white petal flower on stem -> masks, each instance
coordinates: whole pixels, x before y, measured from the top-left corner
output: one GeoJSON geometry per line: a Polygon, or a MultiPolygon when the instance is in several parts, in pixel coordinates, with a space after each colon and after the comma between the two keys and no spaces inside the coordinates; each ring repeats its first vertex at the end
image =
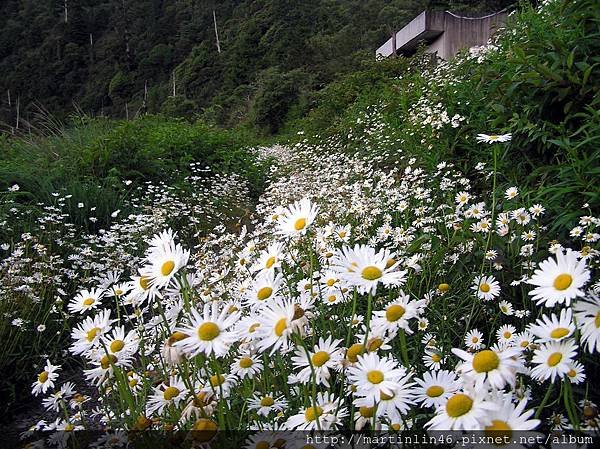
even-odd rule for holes
{"type": "Polygon", "coordinates": [[[590,278],[590,272],[586,268],[586,264],[585,260],[579,258],[581,254],[568,248],[565,253],[560,247],[556,252],[556,259],[551,257],[540,263],[528,283],[537,287],[529,292],[538,305],[542,304],[548,307],[552,307],[557,304],[561,304],[570,305],[572,300],[585,295],[582,287],[587,283],[590,278]]]}
{"type": "Polygon", "coordinates": [[[301,200],[296,202],[285,209],[282,216],[278,222],[278,233],[284,236],[293,237],[306,234],[308,229],[314,221],[318,213],[318,206],[305,197],[301,200]]]}
{"type": "Polygon", "coordinates": [[[379,282],[386,286],[401,286],[405,282],[406,272],[398,270],[398,262],[393,258],[394,254],[385,249],[377,251],[372,247],[365,245],[356,245],[352,248],[346,246],[336,253],[332,265],[339,274],[340,278],[346,281],[349,286],[356,287],[359,293],[375,293],[379,282]]]}
{"type": "Polygon", "coordinates": [[[239,318],[239,313],[235,312],[231,313],[224,307],[219,311],[220,305],[216,302],[205,304],[202,313],[199,312],[192,308],[191,311],[192,315],[190,324],[176,328],[177,331],[187,335],[187,338],[174,342],[174,346],[180,348],[191,357],[203,353],[208,356],[215,354],[218,358],[226,355],[232,343],[236,341],[236,335],[231,329],[239,318]]]}

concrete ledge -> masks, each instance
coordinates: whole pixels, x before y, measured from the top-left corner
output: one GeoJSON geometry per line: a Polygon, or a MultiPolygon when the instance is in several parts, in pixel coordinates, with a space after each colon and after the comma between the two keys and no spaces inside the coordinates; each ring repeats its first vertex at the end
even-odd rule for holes
{"type": "MultiPolygon", "coordinates": [[[[497,28],[505,23],[507,13],[503,11],[482,17],[462,17],[446,11],[424,11],[403,28],[395,34],[396,48],[398,53],[409,55],[413,53],[421,42],[429,46],[428,51],[437,53],[442,59],[448,59],[454,56],[460,49],[483,45],[487,42],[497,28]]],[[[392,37],[376,50],[376,56],[388,57],[393,54],[394,39],[392,37]]]]}

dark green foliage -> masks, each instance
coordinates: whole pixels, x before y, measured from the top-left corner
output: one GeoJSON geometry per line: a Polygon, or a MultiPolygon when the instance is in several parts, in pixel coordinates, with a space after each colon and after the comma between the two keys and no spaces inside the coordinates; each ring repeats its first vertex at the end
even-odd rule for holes
{"type": "Polygon", "coordinates": [[[513,0],[486,1],[418,0],[224,0],[220,1],[136,0],[85,0],[69,1],[66,23],[62,0],[4,0],[0,6],[0,121],[14,127],[16,120],[16,98],[20,98],[22,123],[35,120],[32,102],[41,104],[54,115],[64,118],[72,111],[74,103],[91,116],[106,115],[117,118],[131,117],[139,110],[183,116],[198,114],[218,124],[231,126],[250,121],[262,132],[275,131],[290,107],[297,116],[305,110],[312,93],[343,74],[353,71],[365,52],[372,58],[375,49],[397,30],[425,8],[450,8],[454,10],[489,11],[511,4],[513,0]],[[276,67],[283,79],[294,79],[296,91],[272,111],[274,117],[265,117],[264,96],[265,74],[276,67]],[[213,9],[216,13],[222,52],[217,52],[213,21],[213,9]],[[170,95],[180,96],[191,102],[172,101],[170,95]],[[149,90],[147,101],[143,106],[145,87],[149,90]],[[297,79],[296,73],[310,73],[297,79]],[[13,97],[8,105],[8,90],[13,97]]]}
{"type": "Polygon", "coordinates": [[[507,26],[516,33],[506,33],[497,43],[501,53],[490,53],[483,64],[471,59],[453,67],[452,74],[457,81],[432,80],[431,61],[424,55],[408,60],[401,58],[376,62],[365,62],[360,70],[340,78],[319,92],[316,105],[307,116],[291,128],[321,135],[329,133],[360,134],[366,111],[377,111],[396,138],[391,145],[392,150],[402,149],[405,154],[415,153],[432,168],[442,161],[453,161],[469,174],[480,161],[492,166],[492,153],[488,145],[476,144],[474,137],[479,133],[513,133],[512,142],[504,146],[498,162],[502,188],[514,185],[532,187],[553,216],[557,217],[553,231],[572,222],[586,202],[595,214],[600,210],[599,166],[600,114],[600,11],[595,0],[580,1],[562,0],[549,7],[549,17],[545,18],[525,2],[507,26]],[[456,128],[446,125],[440,132],[411,121],[409,116],[424,106],[413,108],[421,98],[427,106],[441,104],[451,118],[455,113],[465,117],[465,122],[456,128]]]}
{"type": "Polygon", "coordinates": [[[226,131],[205,125],[201,122],[190,123],[184,120],[170,119],[159,116],[147,116],[136,120],[115,122],[104,119],[83,119],[78,124],[44,137],[0,138],[0,191],[5,191],[14,184],[20,185],[19,199],[22,203],[31,205],[40,202],[52,202],[52,192],[65,191],[73,195],[73,203],[96,204],[99,221],[95,224],[88,222],[84,213],[74,210],[74,222],[91,230],[105,225],[112,211],[120,208],[123,199],[135,186],[148,181],[156,183],[162,181],[174,186],[189,173],[189,163],[193,161],[210,167],[217,172],[237,172],[249,180],[252,195],[257,195],[263,185],[262,167],[244,147],[253,143],[255,139],[242,131],[226,131]],[[130,187],[125,184],[125,180],[133,182],[130,187]]]}

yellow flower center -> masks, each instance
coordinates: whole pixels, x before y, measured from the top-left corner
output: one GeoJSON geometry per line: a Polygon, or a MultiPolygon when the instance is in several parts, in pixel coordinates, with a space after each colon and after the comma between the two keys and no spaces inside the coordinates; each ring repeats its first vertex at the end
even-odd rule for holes
{"type": "Polygon", "coordinates": [[[42,371],[38,376],[38,380],[40,383],[44,383],[48,380],[49,376],[49,373],[46,371],[42,371]]]}
{"type": "Polygon", "coordinates": [[[600,310],[596,315],[594,322],[596,328],[600,328],[600,310]]]}
{"type": "Polygon", "coordinates": [[[510,339],[512,337],[512,333],[508,331],[505,331],[503,334],[504,338],[506,339],[510,339]]]}
{"type": "Polygon", "coordinates": [[[370,383],[374,384],[378,384],[384,381],[384,375],[381,371],[377,370],[372,370],[367,373],[367,379],[370,383]]]}
{"type": "Polygon", "coordinates": [[[70,432],[74,430],[74,425],[70,423],[69,423],[65,425],[64,430],[66,432],[70,432]]]}
{"type": "Polygon", "coordinates": [[[390,306],[386,309],[386,317],[389,322],[394,322],[399,320],[405,313],[405,308],[400,305],[395,304],[390,306]]]}
{"type": "Polygon", "coordinates": [[[391,268],[396,262],[396,260],[392,258],[391,258],[386,261],[386,269],[391,268]]]}
{"type": "Polygon", "coordinates": [[[370,352],[376,351],[378,349],[383,345],[383,341],[380,337],[376,337],[374,338],[369,340],[367,344],[367,350],[370,352]]]}
{"type": "Polygon", "coordinates": [[[456,394],[449,399],[446,404],[446,411],[449,417],[454,418],[460,417],[469,412],[472,408],[473,404],[473,400],[468,396],[464,394],[460,393],[456,394]]]}
{"type": "Polygon", "coordinates": [[[547,364],[551,367],[553,367],[560,363],[563,357],[563,354],[559,352],[555,352],[550,355],[547,360],[547,364]]]}
{"type": "Polygon", "coordinates": [[[442,283],[438,285],[438,290],[441,292],[446,292],[448,291],[450,287],[449,284],[445,283],[442,283]]]}
{"type": "Polygon", "coordinates": [[[436,363],[438,363],[440,362],[442,358],[441,355],[437,354],[432,354],[431,357],[432,361],[436,363]]]}
{"type": "Polygon", "coordinates": [[[175,262],[170,260],[165,262],[164,262],[161,267],[161,273],[163,276],[167,276],[171,274],[175,267],[175,262]]]}
{"type": "Polygon", "coordinates": [[[86,306],[90,306],[94,304],[95,300],[92,298],[87,298],[83,301],[83,305],[86,306]]]}
{"type": "Polygon", "coordinates": [[[359,343],[355,343],[348,349],[347,353],[347,357],[350,362],[354,363],[358,361],[358,356],[363,354],[365,351],[365,346],[359,343]]]}
{"type": "Polygon", "coordinates": [[[529,346],[529,341],[525,340],[523,340],[520,345],[521,347],[525,348],[529,346]]]}
{"type": "Polygon", "coordinates": [[[189,337],[188,335],[182,332],[176,331],[169,337],[168,342],[168,344],[172,346],[174,342],[181,341],[184,339],[189,337]]]}
{"type": "Polygon", "coordinates": [[[180,390],[178,388],[171,386],[170,386],[164,390],[163,396],[165,400],[169,401],[176,397],[180,394],[180,390]]]}
{"type": "Polygon", "coordinates": [[[116,356],[110,354],[108,355],[104,355],[101,359],[100,364],[102,369],[107,369],[112,365],[110,364],[115,364],[118,360],[116,356]]]}
{"type": "Polygon", "coordinates": [[[242,368],[248,368],[252,366],[253,365],[253,361],[251,358],[247,357],[242,357],[239,362],[239,366],[242,368]]]}
{"type": "Polygon", "coordinates": [[[144,276],[141,276],[139,280],[140,287],[144,290],[146,290],[149,288],[149,284],[150,280],[148,277],[144,276]]]}
{"type": "Polygon", "coordinates": [[[110,344],[110,348],[111,352],[117,352],[121,351],[124,347],[125,345],[124,341],[120,340],[115,340],[110,344]]]}
{"type": "Polygon", "coordinates": [[[444,392],[444,388],[440,386],[435,385],[430,387],[426,390],[427,397],[428,396],[433,398],[441,396],[444,392]]]}
{"type": "Polygon", "coordinates": [[[390,391],[391,393],[391,395],[389,395],[381,391],[380,392],[380,399],[381,401],[385,401],[393,399],[395,396],[395,394],[394,393],[390,391]]]}
{"type": "Polygon", "coordinates": [[[570,369],[567,374],[568,376],[572,378],[576,377],[577,373],[574,369],[570,369]]]}
{"type": "Polygon", "coordinates": [[[274,405],[274,400],[272,397],[266,396],[260,400],[260,405],[264,407],[269,407],[273,405],[274,405]]]}
{"type": "Polygon", "coordinates": [[[336,282],[335,279],[328,279],[326,283],[328,287],[332,287],[335,283],[336,282]]]}
{"type": "Polygon", "coordinates": [[[255,323],[251,325],[248,330],[250,334],[251,333],[254,333],[259,326],[260,328],[260,323],[255,323]]]}
{"type": "Polygon", "coordinates": [[[101,329],[97,327],[96,327],[89,330],[86,335],[86,339],[88,342],[92,342],[96,337],[99,331],[100,333],[101,329]]]}
{"type": "Polygon", "coordinates": [[[275,325],[274,330],[275,334],[277,337],[281,337],[286,329],[287,329],[287,319],[285,318],[281,318],[275,325]]]}
{"type": "Polygon", "coordinates": [[[310,407],[306,410],[305,415],[306,422],[307,421],[315,421],[318,417],[322,415],[323,411],[321,407],[317,406],[318,407],[310,407]]]}
{"type": "Polygon", "coordinates": [[[258,290],[257,295],[257,299],[261,301],[262,301],[268,298],[272,295],[273,289],[270,287],[266,286],[258,290]]]}
{"type": "Polygon", "coordinates": [[[374,266],[367,266],[362,270],[361,275],[363,279],[369,280],[371,281],[376,280],[382,277],[382,272],[378,267],[374,266]]]}
{"type": "Polygon", "coordinates": [[[329,302],[335,302],[337,299],[338,298],[334,295],[329,295],[327,299],[328,299],[329,302]]]}
{"type": "Polygon", "coordinates": [[[550,336],[551,338],[555,339],[559,339],[569,334],[569,329],[560,327],[551,331],[550,336]]]}
{"type": "Polygon", "coordinates": [[[275,264],[276,260],[277,259],[273,256],[272,256],[268,258],[265,264],[266,268],[269,269],[275,264]]]}
{"type": "Polygon", "coordinates": [[[136,379],[131,379],[129,382],[129,386],[132,388],[136,386],[138,384],[138,380],[136,379]]]}
{"type": "Polygon", "coordinates": [[[317,351],[312,357],[312,364],[317,367],[320,367],[324,365],[330,359],[330,355],[325,351],[317,351]]]}
{"type": "Polygon", "coordinates": [[[213,340],[220,335],[220,329],[216,323],[210,322],[204,322],[198,329],[197,333],[200,340],[205,341],[209,341],[213,340]]]}
{"type": "Polygon", "coordinates": [[[554,281],[553,285],[556,290],[563,291],[567,289],[571,286],[573,279],[571,275],[566,273],[563,273],[556,277],[554,281]]]}
{"type": "Polygon", "coordinates": [[[492,424],[485,427],[485,433],[489,436],[497,437],[500,436],[506,436],[510,438],[512,435],[512,428],[505,421],[499,420],[492,420],[492,424]]]}
{"type": "Polygon", "coordinates": [[[359,408],[359,411],[361,416],[367,418],[372,418],[374,415],[376,409],[374,408],[376,407],[369,407],[363,406],[359,408]]]}
{"type": "Polygon", "coordinates": [[[489,292],[491,288],[489,284],[485,283],[482,283],[480,286],[480,291],[485,292],[483,293],[487,293],[489,292]]]}
{"type": "Polygon", "coordinates": [[[222,375],[212,375],[210,378],[210,384],[214,387],[216,387],[222,385],[225,381],[225,377],[222,375]]]}
{"type": "Polygon", "coordinates": [[[210,441],[215,435],[218,429],[217,425],[214,421],[205,418],[201,418],[194,423],[192,430],[194,431],[192,435],[193,439],[198,442],[203,443],[210,441]]]}
{"type": "Polygon", "coordinates": [[[487,372],[491,371],[495,369],[499,366],[500,360],[498,356],[494,351],[490,350],[484,350],[477,353],[473,358],[472,365],[476,372],[481,373],[487,372]]]}
{"type": "Polygon", "coordinates": [[[304,218],[299,218],[301,219],[297,219],[294,224],[294,227],[296,231],[300,231],[304,229],[306,226],[306,219],[304,218]]]}
{"type": "Polygon", "coordinates": [[[472,337],[471,342],[472,340],[472,343],[476,344],[479,340],[479,338],[477,337],[472,337]]]}

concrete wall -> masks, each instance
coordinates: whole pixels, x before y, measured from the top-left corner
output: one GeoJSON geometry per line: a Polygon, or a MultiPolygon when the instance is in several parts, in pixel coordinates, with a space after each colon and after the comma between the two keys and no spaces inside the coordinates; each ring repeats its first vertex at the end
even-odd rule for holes
{"type": "MultiPolygon", "coordinates": [[[[448,60],[457,54],[459,50],[476,46],[484,45],[499,27],[503,25],[507,16],[506,11],[479,18],[459,17],[449,12],[437,11],[425,11],[420,14],[401,30],[396,33],[396,48],[399,53],[410,54],[415,51],[419,44],[423,42],[428,44],[428,52],[435,53],[443,59],[448,60]]],[[[377,56],[389,57],[393,52],[393,44],[391,38],[375,51],[377,56]]]]}
{"type": "Polygon", "coordinates": [[[495,31],[504,24],[507,16],[507,13],[500,13],[482,18],[476,19],[457,17],[445,12],[442,18],[437,18],[443,20],[443,25],[444,32],[429,44],[427,51],[432,53],[436,53],[441,58],[445,60],[451,59],[462,49],[478,46],[486,44],[495,31]]]}

